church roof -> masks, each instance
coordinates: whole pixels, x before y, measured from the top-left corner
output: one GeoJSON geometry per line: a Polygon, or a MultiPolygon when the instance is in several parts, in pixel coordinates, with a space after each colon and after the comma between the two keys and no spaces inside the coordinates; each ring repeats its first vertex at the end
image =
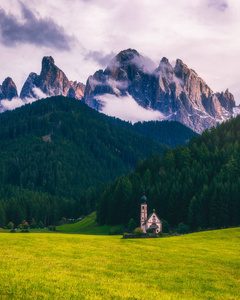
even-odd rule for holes
{"type": "Polygon", "coordinates": [[[147,202],[147,198],[144,194],[141,198],[141,202],[147,202]]]}
{"type": "Polygon", "coordinates": [[[146,222],[150,219],[153,214],[155,214],[156,218],[158,218],[160,221],[161,223],[161,220],[156,213],[154,209],[153,211],[150,215],[149,214],[146,222]]]}

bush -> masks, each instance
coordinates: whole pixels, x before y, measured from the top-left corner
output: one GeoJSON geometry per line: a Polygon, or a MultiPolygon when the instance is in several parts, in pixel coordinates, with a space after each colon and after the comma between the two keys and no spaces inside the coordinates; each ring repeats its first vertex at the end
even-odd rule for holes
{"type": "Polygon", "coordinates": [[[133,218],[131,218],[128,224],[128,229],[126,230],[130,233],[133,233],[137,225],[133,218]]]}
{"type": "Polygon", "coordinates": [[[21,232],[24,233],[29,233],[29,230],[27,229],[22,229],[21,232]]]}
{"type": "Polygon", "coordinates": [[[47,228],[51,231],[56,231],[56,227],[53,225],[51,225],[47,228]]]}
{"type": "Polygon", "coordinates": [[[181,222],[181,224],[180,222],[177,229],[177,233],[181,234],[185,234],[189,232],[189,226],[181,222]]]}
{"type": "Polygon", "coordinates": [[[37,228],[37,225],[34,218],[32,218],[32,220],[30,224],[30,228],[33,229],[37,228]]]}
{"type": "Polygon", "coordinates": [[[154,233],[154,230],[152,228],[148,228],[146,231],[146,232],[152,234],[150,233],[154,233]]]}
{"type": "Polygon", "coordinates": [[[142,228],[138,227],[134,230],[134,234],[138,237],[142,236],[143,235],[143,231],[142,228]]]}
{"type": "Polygon", "coordinates": [[[28,229],[29,227],[28,221],[27,223],[26,221],[23,225],[23,229],[28,229]]]}
{"type": "Polygon", "coordinates": [[[38,224],[38,227],[42,229],[44,228],[44,225],[42,221],[41,220],[38,224]]]}
{"type": "Polygon", "coordinates": [[[60,222],[60,225],[63,225],[67,223],[67,219],[64,217],[63,216],[60,222]]]}
{"type": "Polygon", "coordinates": [[[119,235],[123,234],[124,230],[123,226],[122,228],[116,229],[110,229],[108,234],[111,235],[119,235]]]}
{"type": "Polygon", "coordinates": [[[136,236],[132,233],[124,232],[123,234],[123,238],[135,237],[136,236]]]}
{"type": "Polygon", "coordinates": [[[14,224],[11,222],[9,222],[7,226],[9,230],[10,229],[13,229],[14,228],[14,224]]]}
{"type": "Polygon", "coordinates": [[[10,232],[11,233],[15,233],[17,231],[15,229],[11,229],[10,232]]]}
{"type": "Polygon", "coordinates": [[[162,223],[162,232],[165,233],[169,233],[170,225],[167,220],[164,220],[163,218],[162,223]]]}

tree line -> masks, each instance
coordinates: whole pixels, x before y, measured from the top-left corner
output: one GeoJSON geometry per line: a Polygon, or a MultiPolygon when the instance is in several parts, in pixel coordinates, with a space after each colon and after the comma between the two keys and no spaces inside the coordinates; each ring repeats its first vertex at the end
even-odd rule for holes
{"type": "Polygon", "coordinates": [[[216,127],[205,130],[201,136],[192,138],[187,146],[178,146],[172,149],[166,149],[164,155],[156,154],[143,161],[138,161],[135,171],[128,175],[121,176],[112,183],[107,185],[103,193],[98,194],[97,219],[100,224],[111,224],[126,223],[132,218],[139,224],[140,206],[140,200],[144,191],[147,196],[149,212],[155,208],[160,218],[166,220],[172,227],[176,227],[180,224],[187,224],[193,230],[211,228],[219,228],[231,226],[239,226],[240,220],[240,116],[216,127]]]}

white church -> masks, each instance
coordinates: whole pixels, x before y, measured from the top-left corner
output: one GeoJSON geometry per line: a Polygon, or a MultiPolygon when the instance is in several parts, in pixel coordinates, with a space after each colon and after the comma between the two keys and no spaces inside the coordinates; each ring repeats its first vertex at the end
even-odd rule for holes
{"type": "Polygon", "coordinates": [[[153,209],[153,211],[148,217],[147,214],[147,199],[145,195],[141,198],[141,207],[140,222],[140,226],[145,234],[148,229],[152,229],[154,233],[158,233],[162,231],[162,222],[159,218],[155,212],[155,209],[153,209]]]}

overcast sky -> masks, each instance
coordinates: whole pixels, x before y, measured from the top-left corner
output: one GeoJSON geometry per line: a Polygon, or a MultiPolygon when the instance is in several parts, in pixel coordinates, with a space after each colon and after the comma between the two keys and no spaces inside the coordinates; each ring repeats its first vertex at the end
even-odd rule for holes
{"type": "Polygon", "coordinates": [[[11,76],[18,88],[18,93],[30,72],[40,73],[42,57],[52,55],[57,66],[61,68],[70,80],[76,80],[85,83],[87,78],[97,70],[106,67],[109,60],[120,51],[129,48],[134,48],[143,55],[152,59],[157,66],[164,55],[174,65],[177,58],[182,59],[187,65],[198,73],[215,92],[225,91],[228,87],[234,95],[236,100],[240,105],[240,1],[234,0],[110,0],[0,0],[0,85],[7,76],[11,76]]]}

